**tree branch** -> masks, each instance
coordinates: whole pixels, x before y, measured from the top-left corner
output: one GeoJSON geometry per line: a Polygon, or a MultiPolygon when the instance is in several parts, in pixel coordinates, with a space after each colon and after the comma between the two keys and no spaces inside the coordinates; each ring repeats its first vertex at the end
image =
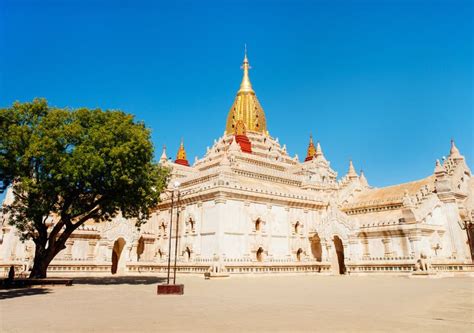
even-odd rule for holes
{"type": "Polygon", "coordinates": [[[20,194],[16,191],[13,189],[12,189],[14,196],[21,198],[23,200],[25,200],[28,199],[24,196],[20,194]]]}
{"type": "Polygon", "coordinates": [[[77,218],[82,215],[95,209],[98,205],[106,200],[106,196],[102,196],[102,197],[98,199],[94,202],[88,206],[84,209],[84,212],[80,213],[77,214],[70,217],[71,219],[71,221],[76,218],[77,218]]]}
{"type": "Polygon", "coordinates": [[[61,218],[56,224],[53,229],[49,235],[49,243],[48,247],[52,247],[55,245],[56,241],[56,237],[59,232],[63,227],[65,224],[65,223],[61,218]]]}
{"type": "Polygon", "coordinates": [[[95,217],[96,214],[100,211],[99,207],[97,207],[79,220],[75,223],[74,224],[66,225],[66,229],[59,237],[56,243],[57,247],[55,251],[57,253],[63,249],[66,241],[75,230],[84,223],[91,218],[95,217]]]}

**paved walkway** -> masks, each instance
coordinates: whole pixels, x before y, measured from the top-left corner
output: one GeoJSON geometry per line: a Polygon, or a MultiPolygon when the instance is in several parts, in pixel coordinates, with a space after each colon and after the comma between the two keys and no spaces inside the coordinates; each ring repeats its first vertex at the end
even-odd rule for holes
{"type": "Polygon", "coordinates": [[[361,277],[300,275],[296,276],[278,276],[234,277],[224,280],[205,281],[202,277],[180,276],[178,281],[185,284],[185,296],[156,296],[156,285],[161,279],[154,277],[136,277],[81,280],[72,287],[37,288],[17,290],[0,290],[0,332],[158,332],[175,331],[223,332],[274,331],[294,332],[303,331],[336,332],[354,331],[359,332],[474,332],[474,278],[414,279],[384,276],[361,277]]]}

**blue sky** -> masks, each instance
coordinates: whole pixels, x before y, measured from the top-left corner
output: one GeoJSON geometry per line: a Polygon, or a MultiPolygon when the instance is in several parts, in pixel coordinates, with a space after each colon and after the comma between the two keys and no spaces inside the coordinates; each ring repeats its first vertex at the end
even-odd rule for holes
{"type": "Polygon", "coordinates": [[[351,157],[357,169],[363,168],[370,184],[383,186],[422,178],[432,173],[435,160],[448,153],[450,138],[454,139],[472,167],[473,157],[473,76],[473,1],[176,1],[151,2],[137,1],[0,1],[0,107],[6,107],[16,100],[25,101],[44,96],[53,106],[114,108],[132,113],[152,129],[157,157],[163,144],[167,144],[169,156],[175,156],[180,138],[184,138],[189,161],[203,155],[214,139],[223,134],[226,117],[240,83],[244,42],[248,45],[252,83],[266,114],[270,134],[286,144],[290,154],[304,158],[310,132],[321,144],[326,156],[339,175],[344,175],[351,157]]]}

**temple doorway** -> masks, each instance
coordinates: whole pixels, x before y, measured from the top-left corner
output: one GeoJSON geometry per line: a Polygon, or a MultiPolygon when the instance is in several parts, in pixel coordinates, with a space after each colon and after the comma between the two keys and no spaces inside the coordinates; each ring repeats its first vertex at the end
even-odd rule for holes
{"type": "Polygon", "coordinates": [[[346,269],[344,261],[344,249],[342,241],[338,236],[334,236],[333,242],[334,241],[335,250],[337,257],[337,259],[338,271],[341,275],[346,273],[346,269]]]}
{"type": "Polygon", "coordinates": [[[297,261],[301,261],[303,252],[303,249],[299,248],[296,253],[296,255],[297,261]]]}
{"type": "Polygon", "coordinates": [[[321,262],[322,260],[322,249],[321,242],[320,238],[318,234],[315,234],[311,239],[311,251],[312,255],[316,261],[321,262]]]}
{"type": "Polygon", "coordinates": [[[187,261],[191,261],[191,251],[189,247],[186,247],[185,252],[185,257],[187,261]]]}
{"type": "Polygon", "coordinates": [[[474,261],[474,225],[473,223],[465,222],[465,226],[467,234],[468,242],[470,250],[471,258],[472,261],[474,261]]]}
{"type": "Polygon", "coordinates": [[[262,247],[261,247],[257,250],[256,255],[256,257],[257,261],[262,262],[263,260],[263,255],[264,251],[262,247]]]}
{"type": "Polygon", "coordinates": [[[124,247],[126,242],[123,238],[118,238],[114,243],[114,245],[112,251],[112,262],[111,273],[114,274],[121,273],[124,271],[125,265],[125,258],[122,254],[123,250],[124,247]]]}
{"type": "Polygon", "coordinates": [[[143,237],[140,237],[138,242],[137,251],[137,261],[140,261],[142,258],[145,248],[145,243],[143,237]]]}

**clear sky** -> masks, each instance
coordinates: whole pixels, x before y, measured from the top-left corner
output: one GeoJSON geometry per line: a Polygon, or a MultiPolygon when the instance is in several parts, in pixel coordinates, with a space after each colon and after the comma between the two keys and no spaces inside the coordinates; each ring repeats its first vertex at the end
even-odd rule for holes
{"type": "Polygon", "coordinates": [[[358,169],[363,168],[370,185],[383,186],[423,178],[433,172],[435,160],[448,153],[451,137],[473,168],[474,85],[473,46],[473,1],[215,1],[128,1],[0,1],[0,107],[6,107],[16,100],[28,101],[36,97],[45,97],[51,105],[62,107],[94,107],[120,109],[133,114],[152,129],[157,157],[163,144],[167,144],[169,156],[175,155],[182,136],[191,163],[224,132],[226,117],[240,83],[244,42],[248,45],[252,84],[265,111],[270,134],[286,144],[290,154],[304,159],[310,132],[320,142],[327,158],[340,176],[346,173],[350,157],[358,169]]]}

